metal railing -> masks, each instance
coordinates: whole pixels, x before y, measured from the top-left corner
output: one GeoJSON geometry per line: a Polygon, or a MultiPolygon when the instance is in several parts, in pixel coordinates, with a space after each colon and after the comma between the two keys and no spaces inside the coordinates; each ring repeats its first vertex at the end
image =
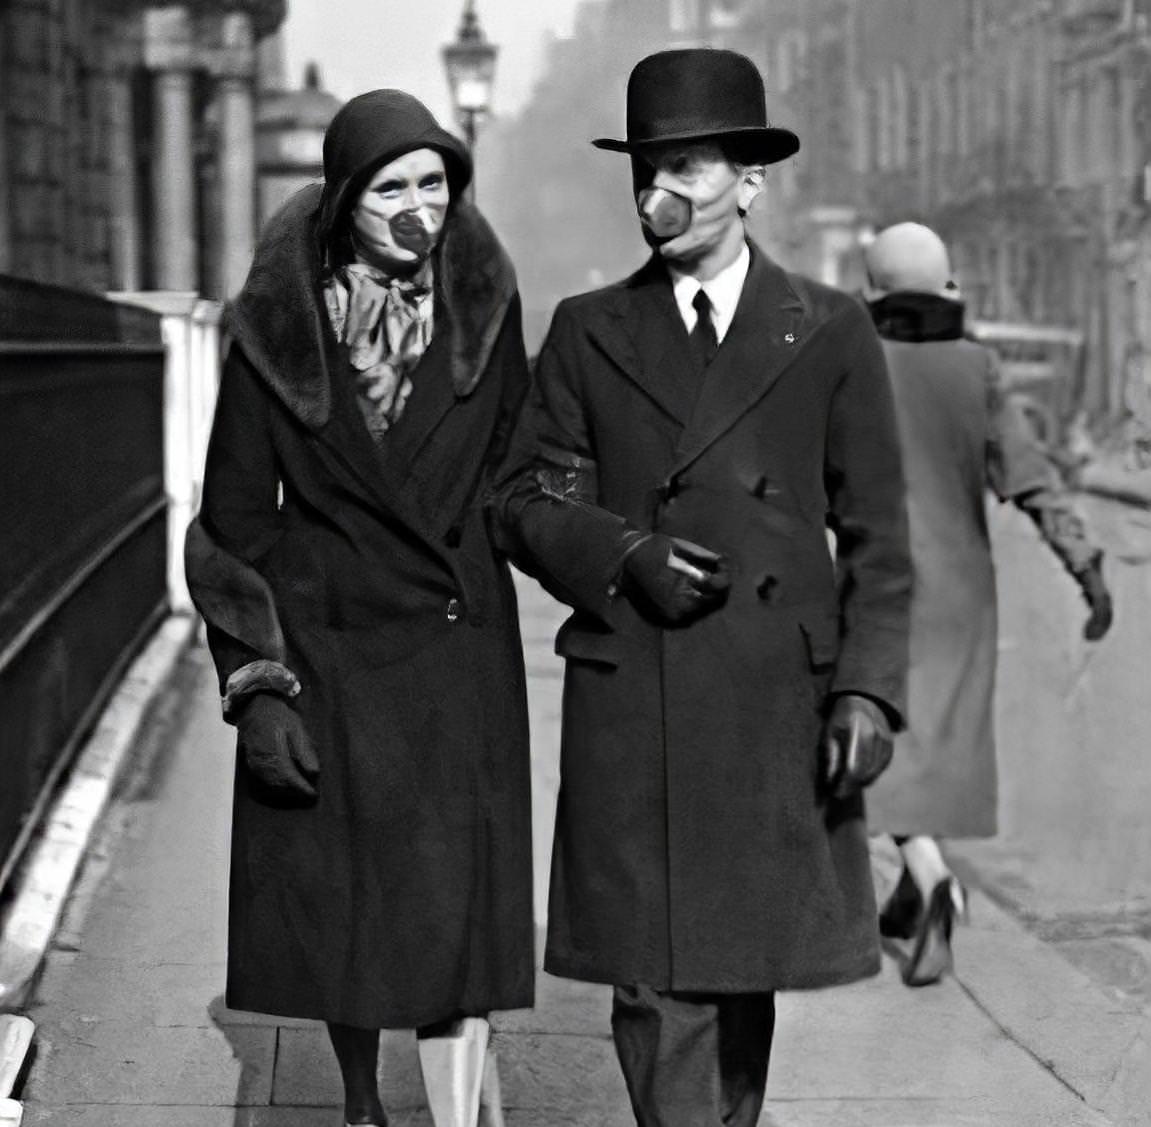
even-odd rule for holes
{"type": "Polygon", "coordinates": [[[158,315],[95,296],[0,275],[0,889],[4,886],[58,780],[135,652],[167,609],[167,504],[164,479],[164,352],[158,315]]]}

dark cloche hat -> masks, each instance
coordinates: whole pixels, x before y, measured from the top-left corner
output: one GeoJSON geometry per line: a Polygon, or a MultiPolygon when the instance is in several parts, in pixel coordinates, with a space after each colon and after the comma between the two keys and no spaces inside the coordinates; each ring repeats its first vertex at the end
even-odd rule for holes
{"type": "Polygon", "coordinates": [[[443,155],[449,182],[454,194],[461,192],[472,178],[472,163],[464,144],[438,124],[432,114],[418,99],[400,90],[381,89],[362,94],[348,101],[333,118],[325,134],[323,146],[324,177],[329,189],[341,185],[369,169],[375,169],[414,149],[429,148],[443,155]]]}
{"type": "Polygon", "coordinates": [[[617,152],[640,153],[647,147],[660,143],[721,138],[736,145],[740,160],[750,163],[774,163],[792,156],[801,147],[795,132],[768,125],[764,83],[753,61],[734,51],[710,48],[690,48],[658,52],[641,60],[632,70],[627,87],[627,140],[600,138],[591,142],[597,147],[617,152]]]}

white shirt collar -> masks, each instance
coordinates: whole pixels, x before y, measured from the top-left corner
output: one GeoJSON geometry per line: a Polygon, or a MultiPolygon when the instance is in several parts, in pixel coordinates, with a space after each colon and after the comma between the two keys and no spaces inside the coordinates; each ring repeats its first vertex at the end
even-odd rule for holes
{"type": "Polygon", "coordinates": [[[732,322],[750,266],[750,250],[745,242],[736,260],[710,280],[701,284],[696,278],[681,272],[669,263],[668,268],[672,279],[674,296],[682,319],[689,333],[694,329],[697,317],[696,311],[692,303],[697,293],[702,287],[712,305],[712,318],[718,341],[722,342],[732,322]]]}

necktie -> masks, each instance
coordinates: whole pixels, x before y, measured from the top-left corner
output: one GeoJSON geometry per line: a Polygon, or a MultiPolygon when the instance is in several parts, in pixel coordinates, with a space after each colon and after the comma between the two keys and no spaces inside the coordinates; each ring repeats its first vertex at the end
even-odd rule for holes
{"type": "Polygon", "coordinates": [[[692,352],[699,370],[705,369],[716,355],[719,345],[715,327],[711,316],[712,304],[704,290],[700,288],[693,299],[692,304],[697,313],[696,323],[689,337],[692,352]]]}

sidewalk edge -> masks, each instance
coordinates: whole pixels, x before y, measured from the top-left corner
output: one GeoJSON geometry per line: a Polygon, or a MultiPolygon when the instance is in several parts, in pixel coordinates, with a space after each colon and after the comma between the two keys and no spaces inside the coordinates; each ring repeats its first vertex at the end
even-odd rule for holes
{"type": "Polygon", "coordinates": [[[196,619],[186,614],[173,614],[163,621],[139,656],[134,660],[101,715],[44,820],[42,830],[14,884],[13,896],[0,926],[0,1013],[15,1010],[23,1004],[57,927],[68,896],[98,824],[147,717],[151,704],[169,683],[179,661],[196,636],[196,619]]]}
{"type": "Polygon", "coordinates": [[[1133,1000],[1109,996],[1087,976],[977,888],[968,892],[972,924],[955,932],[956,981],[995,1024],[1089,1106],[1123,1127],[1151,1127],[1151,1017],[1133,1000]]]}

